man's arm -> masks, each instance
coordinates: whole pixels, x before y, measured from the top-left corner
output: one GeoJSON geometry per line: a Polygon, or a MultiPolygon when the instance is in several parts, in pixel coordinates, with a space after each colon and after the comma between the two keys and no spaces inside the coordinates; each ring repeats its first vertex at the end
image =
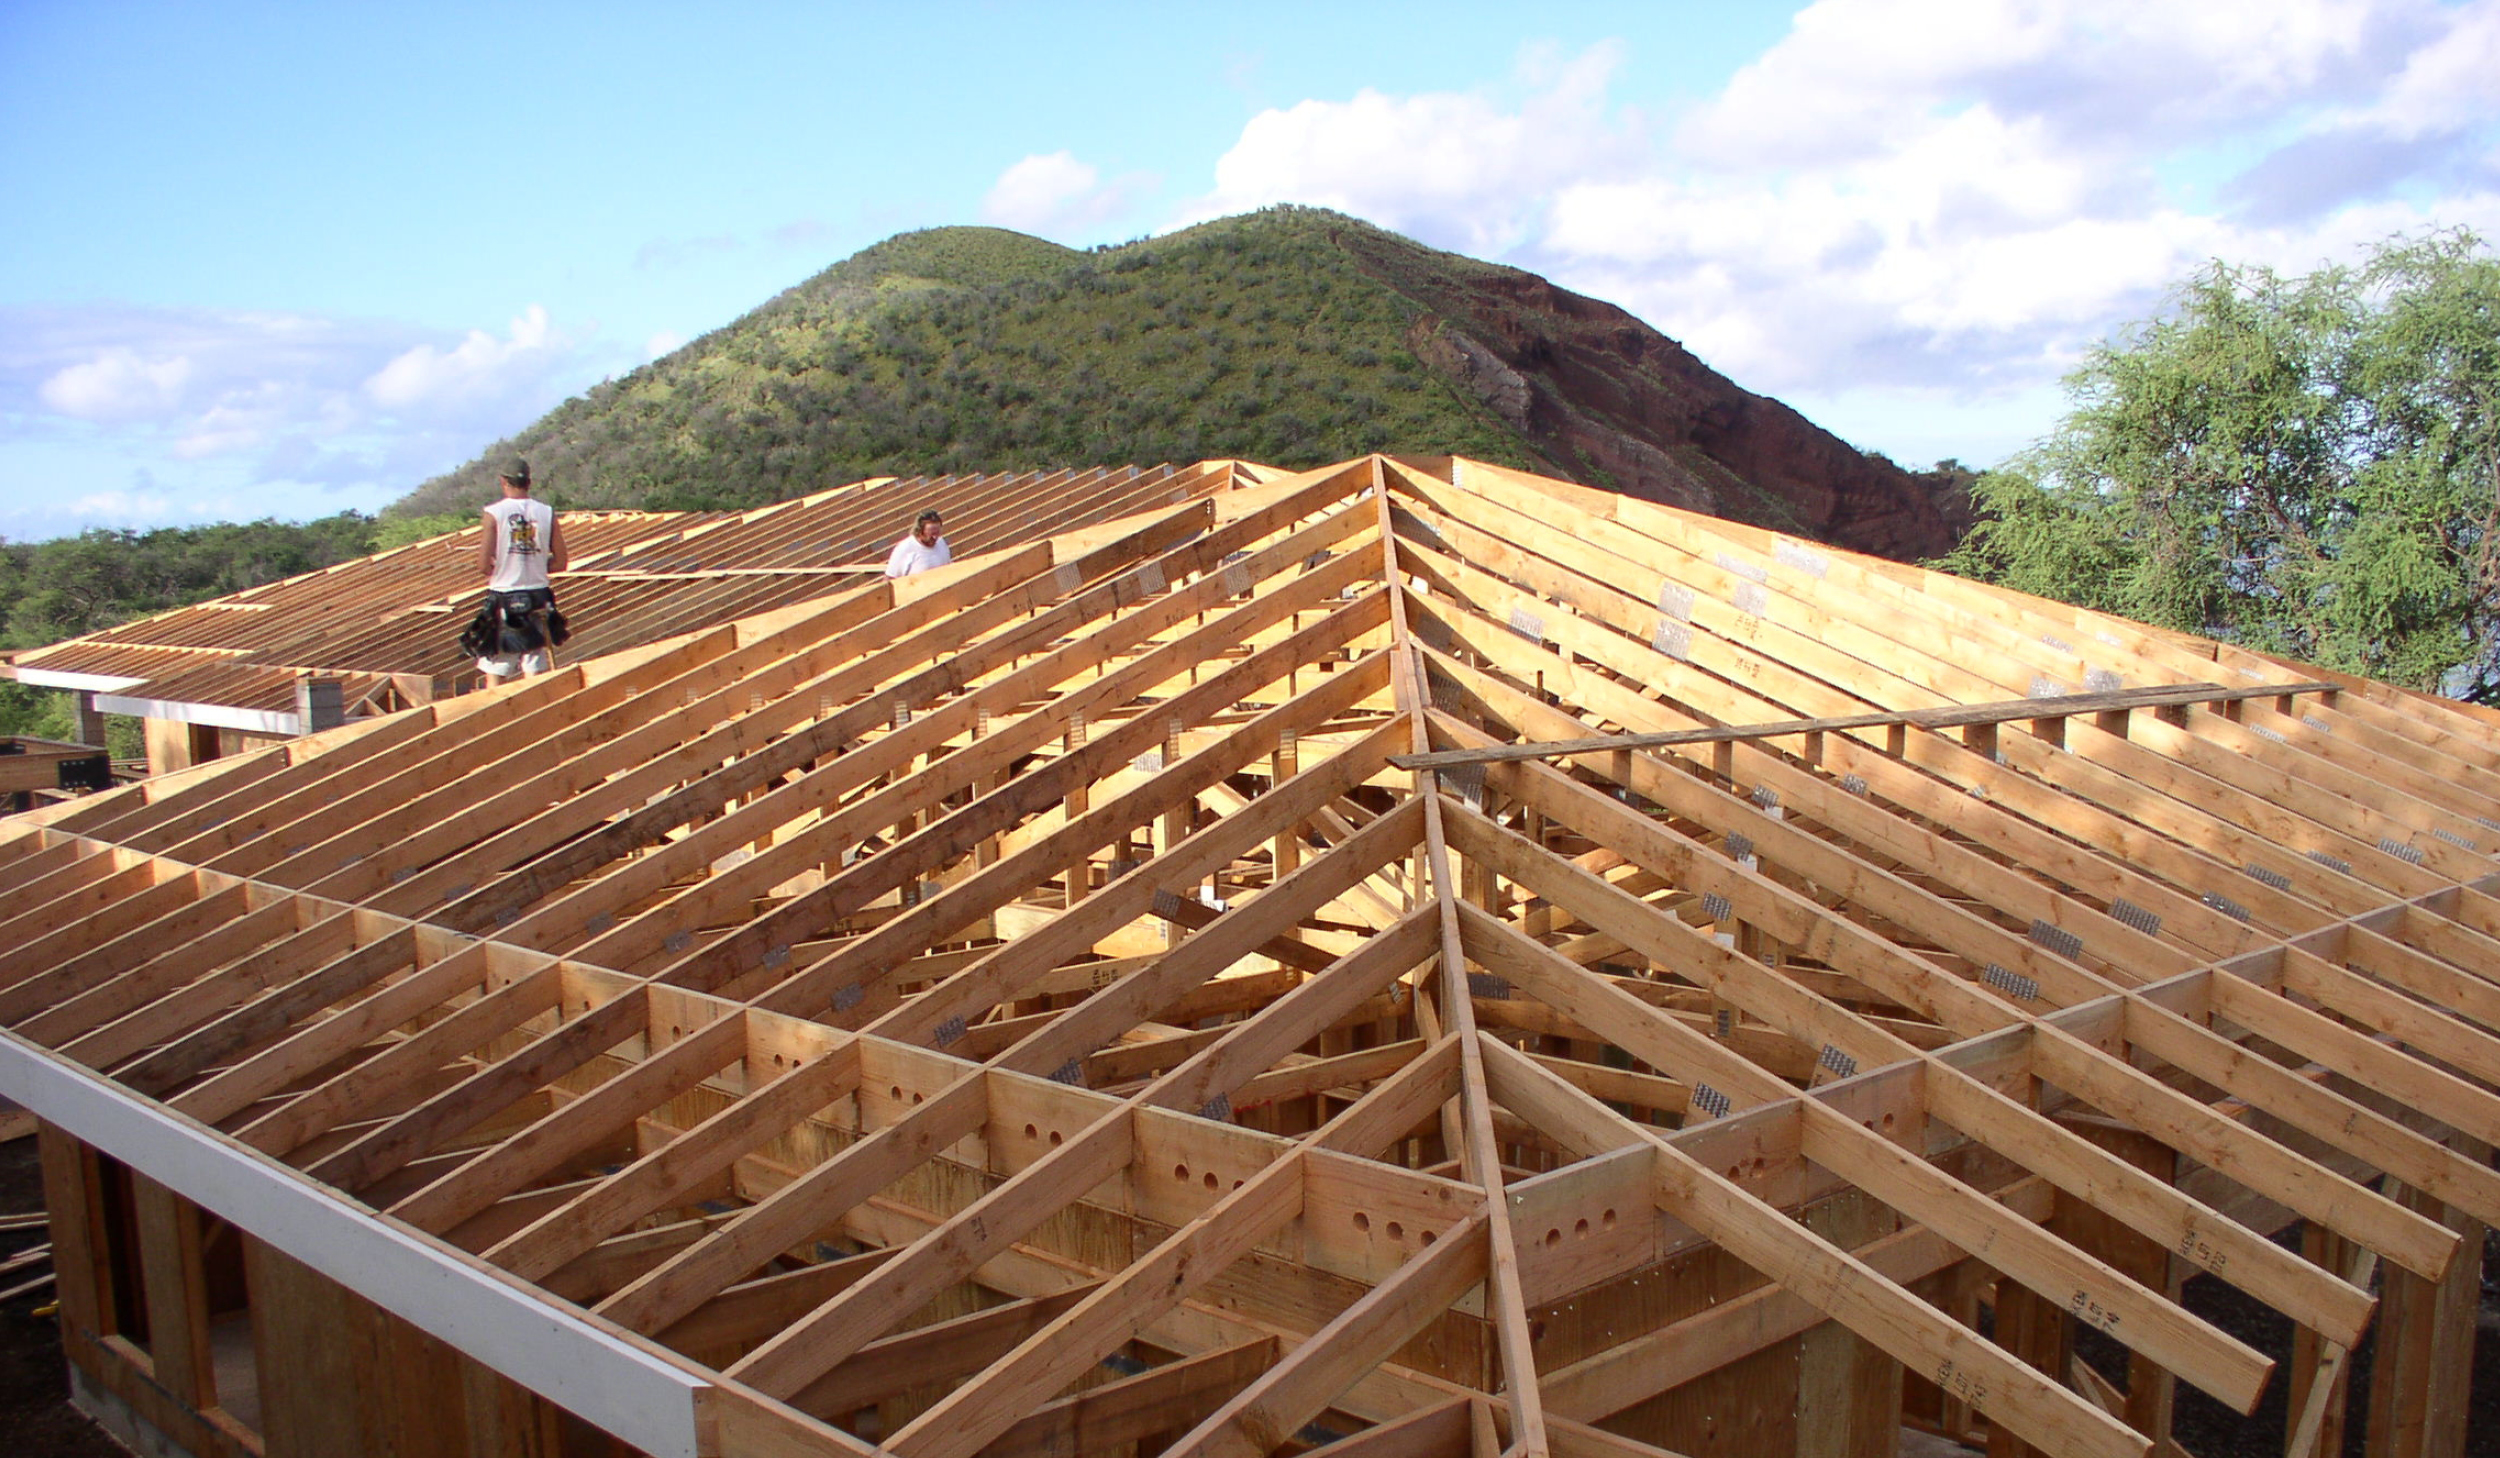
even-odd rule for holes
{"type": "Polygon", "coordinates": [[[566,571],[569,561],[568,548],[559,516],[551,513],[550,547],[548,569],[550,573],[566,571]]]}
{"type": "Polygon", "coordinates": [[[885,567],[885,574],[889,579],[899,578],[909,574],[909,563],[906,555],[912,543],[912,538],[907,536],[897,542],[890,552],[885,567]]]}
{"type": "Polygon", "coordinates": [[[481,576],[492,580],[498,543],[499,521],[491,509],[481,508],[482,531],[480,539],[477,559],[481,576]]]}

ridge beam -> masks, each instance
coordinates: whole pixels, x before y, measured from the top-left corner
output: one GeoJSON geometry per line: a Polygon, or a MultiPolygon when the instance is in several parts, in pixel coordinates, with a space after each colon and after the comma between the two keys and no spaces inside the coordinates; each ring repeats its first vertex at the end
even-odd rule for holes
{"type": "MultiPolygon", "coordinates": [[[[1459,911],[1463,902],[1452,873],[1439,776],[1430,770],[1415,771],[1413,791],[1425,811],[1426,855],[1440,931],[1440,981],[1448,1029],[1457,1042],[1460,1062],[1460,1168],[1486,1192],[1487,1258],[1483,1274],[1514,1424],[1510,1451],[1522,1458],[1545,1458],[1550,1448],[1536,1376],[1533,1344],[1486,1075],[1479,1050],[1459,911]]],[[[1387,475],[1375,455],[1372,470],[1391,620],[1397,696],[1407,714],[1415,749],[1429,751],[1432,706],[1426,655],[1412,631],[1387,475]]]]}
{"type": "Polygon", "coordinates": [[[1476,749],[1444,750],[1398,756],[1392,762],[1409,770],[1441,770],[1468,764],[1496,763],[1604,752],[1782,737],[1895,726],[1941,730],[2154,707],[2173,707],[2340,692],[2342,685],[2320,681],[2295,681],[2234,688],[2205,682],[2095,694],[2061,695],[1960,706],[1681,730],[1519,743],[1476,749]]]}

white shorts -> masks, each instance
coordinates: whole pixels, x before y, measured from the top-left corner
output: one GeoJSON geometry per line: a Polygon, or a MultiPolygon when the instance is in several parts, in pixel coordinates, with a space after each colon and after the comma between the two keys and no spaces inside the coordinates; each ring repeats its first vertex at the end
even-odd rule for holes
{"type": "Polygon", "coordinates": [[[542,649],[522,654],[509,654],[481,657],[476,660],[479,670],[492,677],[501,678],[516,674],[533,675],[551,671],[552,659],[549,651],[542,649]]]}

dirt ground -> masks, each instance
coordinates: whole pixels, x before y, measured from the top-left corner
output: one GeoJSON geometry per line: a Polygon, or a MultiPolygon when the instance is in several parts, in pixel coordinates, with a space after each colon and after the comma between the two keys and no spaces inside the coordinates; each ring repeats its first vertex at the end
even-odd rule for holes
{"type": "MultiPolygon", "coordinates": [[[[2280,1369],[2256,1412],[2245,1418],[2181,1383],[2174,1418],[2174,1435],[2194,1458],[2280,1458],[2286,1438],[2289,1377],[2280,1369]]],[[[2485,1239],[2482,1299],[2478,1313],[2465,1450],[2468,1458],[2500,1452],[2500,1279],[2500,1231],[2485,1239]]],[[[2186,1304],[2193,1311],[2278,1361],[2286,1361],[2292,1332],[2289,1320],[2211,1277],[2199,1277],[2187,1283],[2186,1304]]],[[[2375,1326],[2353,1355],[2344,1458],[2364,1458],[2364,1416],[2376,1342],[2375,1326]]]]}
{"type": "MultiPolygon", "coordinates": [[[[126,1451],[69,1404],[57,1324],[34,1313],[52,1300],[48,1290],[0,1303],[0,1429],[10,1454],[54,1458],[126,1458],[126,1451]]],[[[2182,1385],[2175,1420],[2176,1437],[2193,1458],[2278,1458],[2283,1449],[2288,1379],[2277,1379],[2254,1416],[2244,1418],[2182,1385]]],[[[2491,1452],[2500,1444],[2500,1285],[2500,1233],[2487,1240],[2484,1297],[2477,1334],[2468,1453],[2491,1452]]],[[[2289,1350],[2290,1325],[2284,1317],[2209,1278],[2198,1278],[2186,1288],[2189,1307],[2256,1348],[2282,1359],[2289,1350]]],[[[30,1213],[42,1207],[35,1140],[26,1137],[0,1145],[0,1215],[30,1213]]],[[[0,1259],[43,1241],[39,1231],[0,1232],[0,1259]]],[[[2366,1393],[2374,1344],[2366,1340],[2353,1361],[2354,1392],[2366,1393]]],[[[2347,1458],[2362,1458],[2361,1429],[2357,1421],[2348,1428],[2347,1458]]],[[[2087,1341],[2085,1355],[2114,1374],[2124,1371],[2106,1360],[2115,1350],[2097,1350],[2087,1341]]],[[[0,1279],[3,1289],[21,1278],[0,1279]]]]}
{"type": "MultiPolygon", "coordinates": [[[[51,1303],[53,1293],[47,1288],[0,1304],[0,1429],[12,1454],[58,1458],[129,1458],[127,1451],[68,1402],[65,1364],[55,1320],[34,1314],[51,1303]]],[[[32,1213],[43,1209],[36,1141],[29,1136],[0,1144],[0,1215],[32,1213]]],[[[47,1241],[46,1231],[0,1232],[0,1259],[47,1241]]],[[[0,1278],[0,1290],[16,1284],[34,1273],[30,1271],[0,1278]]]]}

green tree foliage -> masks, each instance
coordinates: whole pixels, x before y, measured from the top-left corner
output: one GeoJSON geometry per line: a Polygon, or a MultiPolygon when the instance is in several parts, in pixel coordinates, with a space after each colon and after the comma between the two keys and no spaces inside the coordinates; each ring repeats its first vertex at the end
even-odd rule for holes
{"type": "Polygon", "coordinates": [[[2500,258],[2462,231],[2389,241],[2358,268],[2330,267],[2300,278],[2215,262],[2182,284],[2169,311],[2099,347],[2067,382],[2073,406],[2058,431],[1974,487],[1983,520],[1943,567],[2014,588],[2410,686],[2500,703],[2500,283],[2500,258]]]}
{"type": "Polygon", "coordinates": [[[465,512],[450,512],[441,514],[393,516],[377,521],[374,526],[370,551],[379,553],[462,530],[477,524],[477,515],[465,512]]]}

